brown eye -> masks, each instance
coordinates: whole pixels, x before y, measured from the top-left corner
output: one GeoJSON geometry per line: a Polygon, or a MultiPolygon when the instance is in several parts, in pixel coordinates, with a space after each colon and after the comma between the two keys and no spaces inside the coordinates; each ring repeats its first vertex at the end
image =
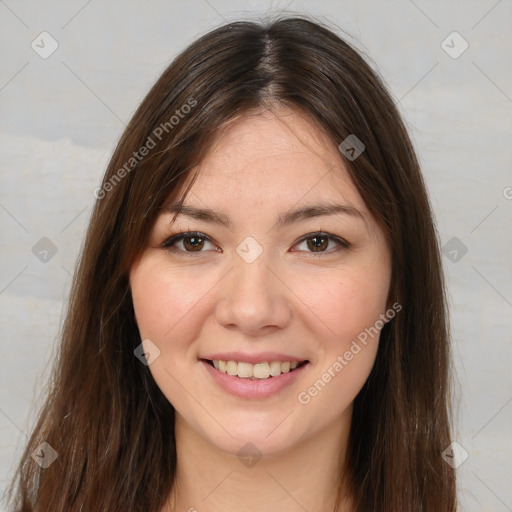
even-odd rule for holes
{"type": "Polygon", "coordinates": [[[162,243],[162,248],[163,248],[176,253],[199,253],[213,250],[218,251],[212,241],[208,236],[198,232],[187,232],[185,233],[179,233],[172,236],[162,243]],[[209,243],[211,247],[207,247],[209,243]]]}
{"type": "Polygon", "coordinates": [[[204,241],[205,241],[204,237],[194,236],[190,236],[188,237],[184,237],[183,240],[183,244],[184,248],[188,251],[194,252],[197,251],[201,251],[204,246],[204,241]]]}
{"type": "Polygon", "coordinates": [[[314,236],[316,237],[311,237],[307,239],[307,245],[309,249],[313,252],[321,252],[325,250],[328,246],[329,244],[329,238],[324,236],[314,236]]]}
{"type": "Polygon", "coordinates": [[[317,233],[311,233],[303,237],[295,246],[299,252],[314,253],[320,255],[324,253],[328,254],[336,252],[338,250],[350,248],[350,244],[340,237],[325,233],[319,232],[317,233]]]}

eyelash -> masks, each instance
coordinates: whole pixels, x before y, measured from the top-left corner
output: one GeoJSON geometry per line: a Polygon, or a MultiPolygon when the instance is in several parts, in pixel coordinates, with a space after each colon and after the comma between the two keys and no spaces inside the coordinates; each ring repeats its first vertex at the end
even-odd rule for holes
{"type": "MultiPolygon", "coordinates": [[[[174,244],[187,238],[191,238],[196,237],[204,239],[207,242],[214,243],[212,239],[207,235],[201,232],[195,231],[187,231],[173,234],[164,241],[161,246],[162,248],[174,253],[181,253],[192,256],[202,253],[206,251],[192,251],[180,250],[175,247],[174,244]]],[[[320,231],[306,234],[294,244],[294,246],[316,237],[326,238],[338,244],[340,248],[347,249],[351,247],[350,243],[340,237],[323,232],[320,231]]],[[[313,257],[321,256],[327,254],[332,254],[336,249],[331,249],[329,250],[316,252],[310,251],[300,251],[309,253],[313,257]]]]}

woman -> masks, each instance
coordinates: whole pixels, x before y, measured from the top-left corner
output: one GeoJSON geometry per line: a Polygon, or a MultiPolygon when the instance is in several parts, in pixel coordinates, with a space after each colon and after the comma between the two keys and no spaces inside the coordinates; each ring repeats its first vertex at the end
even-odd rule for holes
{"type": "Polygon", "coordinates": [[[450,443],[449,410],[449,340],[443,280],[436,231],[419,166],[400,115],[381,81],[354,49],[324,26],[302,18],[286,18],[266,25],[245,22],[231,23],[200,38],[174,60],[143,101],[118,143],[101,186],[74,282],[51,390],[18,470],[13,508],[19,511],[208,511],[221,510],[396,511],[449,512],[456,510],[455,475],[440,455],[450,443]]]}

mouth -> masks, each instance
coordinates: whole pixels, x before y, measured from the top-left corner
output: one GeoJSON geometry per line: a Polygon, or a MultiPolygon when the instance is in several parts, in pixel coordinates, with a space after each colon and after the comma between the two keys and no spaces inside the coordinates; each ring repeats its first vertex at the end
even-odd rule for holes
{"type": "Polygon", "coordinates": [[[214,360],[204,359],[202,360],[216,370],[229,376],[247,380],[260,381],[272,379],[283,374],[292,373],[309,363],[309,360],[299,361],[266,361],[253,364],[248,362],[228,360],[214,360]]]}

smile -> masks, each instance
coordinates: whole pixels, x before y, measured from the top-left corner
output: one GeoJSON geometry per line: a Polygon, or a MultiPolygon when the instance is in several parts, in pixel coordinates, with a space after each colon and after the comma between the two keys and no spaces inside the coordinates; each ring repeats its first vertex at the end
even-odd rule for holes
{"type": "Polygon", "coordinates": [[[284,392],[288,388],[292,387],[297,380],[301,379],[301,375],[309,370],[311,365],[308,360],[298,361],[276,361],[269,353],[269,360],[265,361],[258,356],[253,364],[246,361],[237,361],[233,359],[200,359],[201,364],[209,378],[221,389],[229,394],[243,399],[256,400],[266,399],[284,392]]]}
{"type": "Polygon", "coordinates": [[[296,361],[279,361],[261,362],[254,364],[247,362],[243,362],[219,360],[209,360],[209,364],[219,371],[228,375],[246,379],[258,380],[267,379],[280,376],[282,374],[294,371],[299,367],[309,362],[305,361],[300,362],[296,361]]]}

